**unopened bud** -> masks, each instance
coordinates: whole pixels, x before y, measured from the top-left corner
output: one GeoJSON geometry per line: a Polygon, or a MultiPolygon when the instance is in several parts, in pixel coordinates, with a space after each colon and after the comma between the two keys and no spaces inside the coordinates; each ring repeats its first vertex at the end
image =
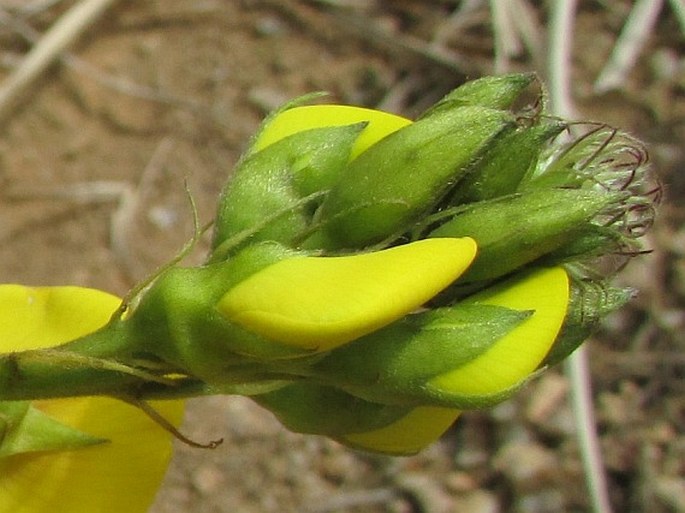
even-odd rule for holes
{"type": "Polygon", "coordinates": [[[226,292],[217,304],[217,310],[229,321],[266,338],[286,345],[317,351],[329,350],[374,331],[400,318],[425,303],[450,284],[468,267],[475,255],[476,247],[471,238],[425,240],[377,252],[337,257],[298,256],[284,259],[254,274],[226,292]]]}
{"type": "Polygon", "coordinates": [[[460,414],[459,410],[430,406],[408,407],[369,402],[334,388],[306,382],[299,382],[268,393],[255,396],[255,401],[275,414],[281,423],[292,431],[325,436],[357,449],[391,455],[404,455],[415,454],[438,439],[452,424],[460,414]]]}
{"type": "Polygon", "coordinates": [[[313,213],[322,200],[320,192],[329,190],[347,164],[353,143],[363,128],[363,123],[345,126],[317,128],[300,132],[280,140],[257,152],[249,155],[236,166],[233,176],[220,196],[212,250],[219,253],[219,259],[247,243],[273,241],[289,245],[293,239],[309,227],[313,213]]]}
{"type": "Polygon", "coordinates": [[[381,330],[333,351],[311,366],[311,374],[323,382],[369,401],[387,404],[440,406],[461,409],[487,406],[504,400],[523,384],[540,365],[556,341],[567,313],[569,290],[568,276],[562,267],[527,273],[476,294],[453,306],[411,315],[381,330]]]}
{"type": "Polygon", "coordinates": [[[448,94],[424,113],[421,117],[428,117],[447,109],[466,106],[479,106],[494,109],[509,109],[522,92],[535,80],[536,76],[532,73],[518,73],[504,75],[483,77],[465,83],[448,94]]]}
{"type": "Polygon", "coordinates": [[[514,128],[513,117],[507,112],[479,107],[463,107],[441,112],[400,129],[375,144],[350,163],[345,173],[326,197],[316,217],[316,221],[321,224],[320,233],[314,234],[308,246],[328,249],[364,247],[399,235],[409,229],[431,210],[455,183],[462,178],[471,163],[501,134],[514,128]]]}
{"type": "Polygon", "coordinates": [[[460,280],[461,284],[497,278],[517,269],[570,243],[589,226],[600,212],[609,206],[625,199],[626,194],[601,191],[565,189],[554,189],[550,188],[515,194],[488,201],[473,203],[456,208],[453,217],[429,233],[428,237],[458,237],[467,235],[475,239],[479,248],[479,255],[469,270],[460,280]]]}
{"type": "Polygon", "coordinates": [[[522,126],[515,131],[505,134],[494,142],[481,159],[477,161],[456,189],[450,201],[452,205],[486,200],[507,195],[516,192],[519,185],[530,169],[536,163],[543,148],[568,125],[559,121],[547,121],[530,127],[522,126]]]}

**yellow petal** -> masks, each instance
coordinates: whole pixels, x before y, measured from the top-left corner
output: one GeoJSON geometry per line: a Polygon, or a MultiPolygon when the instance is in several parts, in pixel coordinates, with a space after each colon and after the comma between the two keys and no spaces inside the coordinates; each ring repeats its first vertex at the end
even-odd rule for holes
{"type": "Polygon", "coordinates": [[[296,257],[283,260],[256,273],[230,290],[219,302],[218,309],[228,319],[262,336],[286,344],[313,350],[328,350],[376,330],[400,318],[420,306],[454,281],[470,265],[476,254],[476,243],[470,238],[456,239],[428,239],[377,252],[341,257],[296,257]]]}
{"type": "Polygon", "coordinates": [[[120,303],[120,299],[101,291],[92,289],[68,286],[62,287],[39,287],[35,288],[18,285],[0,285],[0,352],[5,352],[50,347],[94,331],[107,322],[120,303]]]}
{"type": "Polygon", "coordinates": [[[341,437],[340,441],[360,449],[388,454],[399,455],[415,454],[438,439],[454,422],[458,417],[461,411],[447,408],[423,406],[416,408],[400,419],[389,425],[373,431],[348,435],[341,437]]]}
{"type": "Polygon", "coordinates": [[[533,314],[496,343],[478,358],[455,370],[437,377],[430,381],[430,385],[440,389],[466,395],[488,395],[506,390],[516,385],[537,369],[557,337],[564,321],[569,303],[569,282],[567,272],[561,267],[537,270],[522,277],[518,277],[476,295],[468,300],[476,303],[501,306],[521,311],[532,310],[533,314]]]}
{"type": "Polygon", "coordinates": [[[411,123],[408,119],[390,113],[359,107],[343,105],[311,105],[292,108],[284,111],[276,116],[267,124],[259,135],[253,147],[256,152],[288,136],[305,130],[317,128],[348,125],[365,121],[370,124],[363,130],[353,146],[351,153],[351,160],[357,156],[366,149],[391,133],[411,123]]]}
{"type": "MultiPolygon", "coordinates": [[[[107,398],[71,398],[55,400],[35,401],[34,406],[61,422],[94,436],[110,439],[111,443],[70,451],[23,454],[0,460],[0,513],[144,513],[149,507],[161,482],[171,456],[170,436],[140,411],[119,401],[107,398]]],[[[69,287],[32,288],[15,285],[1,285],[0,290],[0,352],[53,346],[90,332],[106,323],[119,304],[118,298],[97,290],[69,287]]],[[[183,407],[181,401],[152,403],[160,413],[176,424],[180,423],[183,407]]]]}

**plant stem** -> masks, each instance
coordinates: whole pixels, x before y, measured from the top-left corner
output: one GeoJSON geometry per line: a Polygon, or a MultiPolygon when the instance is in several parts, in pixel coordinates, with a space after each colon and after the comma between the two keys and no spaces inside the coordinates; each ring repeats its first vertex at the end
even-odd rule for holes
{"type": "Polygon", "coordinates": [[[95,332],[58,347],[0,354],[0,400],[28,400],[61,397],[92,395],[130,395],[137,386],[149,381],[171,385],[172,381],[163,377],[172,369],[157,369],[150,371],[143,366],[133,365],[126,361],[130,355],[130,338],[125,336],[124,323],[117,320],[95,332]]]}

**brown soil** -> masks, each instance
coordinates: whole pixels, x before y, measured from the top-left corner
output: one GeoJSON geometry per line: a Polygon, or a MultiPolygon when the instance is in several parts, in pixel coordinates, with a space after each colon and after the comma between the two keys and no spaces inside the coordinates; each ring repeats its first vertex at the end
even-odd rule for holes
{"type": "MultiPolygon", "coordinates": [[[[290,98],[312,91],[328,91],[337,102],[378,106],[411,116],[465,79],[495,72],[493,32],[487,2],[466,16],[449,18],[466,1],[410,0],[387,1],[151,0],[145,2],[121,1],[74,46],[70,53],[94,69],[64,59],[24,93],[18,106],[5,117],[0,137],[2,194],[0,208],[0,282],[85,285],[120,294],[176,253],[193,230],[184,184],[186,178],[203,222],[211,219],[219,189],[265,113],[290,98]]],[[[200,442],[225,437],[225,444],[213,451],[180,447],[153,512],[382,512],[405,513],[590,512],[568,396],[568,381],[559,369],[535,381],[515,399],[489,411],[466,414],[441,442],[416,457],[395,459],[356,453],[324,439],[289,434],[269,415],[244,398],[218,397],[192,401],[183,432],[200,442]]],[[[597,96],[591,86],[606,61],[632,2],[611,0],[580,2],[575,38],[573,96],[583,117],[605,121],[634,133],[649,144],[653,164],[667,188],[667,199],[649,242],[655,251],[630,265],[621,279],[641,290],[638,299],[613,317],[590,344],[597,415],[613,505],[620,512],[672,513],[685,511],[684,297],[685,285],[684,174],[685,69],[683,29],[667,5],[639,61],[618,90],[597,96]]],[[[30,47],[7,25],[0,27],[4,76],[30,47]]],[[[540,54],[523,48],[508,59],[508,70],[539,69],[544,59],[544,43],[540,54]]],[[[45,31],[72,2],[63,1],[26,18],[37,30],[45,31]]],[[[539,34],[544,35],[547,11],[531,1],[539,34]]],[[[7,0],[0,5],[17,14],[25,3],[7,0]]],[[[200,262],[203,246],[189,261],[200,262]]]]}

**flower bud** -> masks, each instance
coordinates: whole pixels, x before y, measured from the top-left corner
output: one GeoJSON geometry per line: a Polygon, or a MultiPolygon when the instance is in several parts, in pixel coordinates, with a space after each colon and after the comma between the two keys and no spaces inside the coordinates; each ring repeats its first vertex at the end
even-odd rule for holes
{"type": "Polygon", "coordinates": [[[262,380],[283,379],[293,371],[286,366],[275,370],[266,363],[301,358],[339,346],[393,322],[428,301],[450,284],[468,267],[476,252],[474,240],[445,238],[421,241],[378,252],[337,257],[321,257],[291,250],[273,242],[249,245],[229,259],[201,267],[168,269],[152,285],[128,316],[121,329],[145,346],[146,351],[190,376],[218,386],[249,384],[262,380]]]}
{"type": "Polygon", "coordinates": [[[408,407],[369,402],[334,388],[306,382],[298,382],[275,391],[253,397],[260,405],[274,413],[281,423],[292,431],[326,436],[356,449],[393,455],[407,455],[416,453],[439,438],[455,421],[460,412],[454,409],[424,406],[408,407]]]}
{"type": "Polygon", "coordinates": [[[485,406],[504,400],[519,387],[540,364],[556,340],[567,313],[569,286],[566,272],[560,268],[537,270],[480,292],[452,306],[410,315],[387,327],[331,352],[323,359],[312,364],[311,373],[320,381],[372,402],[412,406],[425,405],[464,409],[485,406]]]}
{"type": "Polygon", "coordinates": [[[532,315],[500,339],[479,358],[431,380],[427,387],[430,392],[457,400],[474,398],[474,405],[487,403],[490,397],[498,398],[523,384],[543,361],[559,334],[568,310],[569,298],[569,277],[563,267],[533,270],[524,273],[469,297],[466,303],[493,305],[524,311],[533,311],[532,315]]]}
{"type": "Polygon", "coordinates": [[[212,261],[221,260],[245,243],[269,240],[293,246],[309,231],[313,213],[321,202],[323,194],[328,192],[348,163],[367,148],[389,134],[411,123],[405,118],[380,111],[343,105],[317,105],[313,106],[288,106],[268,117],[248,152],[234,170],[232,179],[226,185],[219,200],[218,214],[215,224],[212,261]]]}
{"type": "Polygon", "coordinates": [[[521,311],[490,305],[457,304],[452,306],[411,314],[379,331],[370,334],[331,352],[323,359],[313,364],[311,371],[322,381],[370,401],[401,405],[438,404],[453,407],[457,406],[450,401],[445,405],[440,398],[426,394],[426,383],[481,356],[500,339],[531,315],[531,311],[521,311]]]}
{"type": "Polygon", "coordinates": [[[314,219],[322,226],[306,246],[331,249],[364,247],[399,235],[410,228],[429,212],[468,169],[469,165],[501,134],[513,128],[513,117],[507,112],[479,107],[464,107],[437,113],[394,132],[369,148],[350,163],[345,173],[328,194],[314,219]]]}
{"type": "Polygon", "coordinates": [[[516,130],[496,139],[480,160],[477,161],[456,189],[449,201],[450,205],[457,205],[496,198],[516,192],[519,185],[530,169],[536,162],[541,152],[549,142],[566,128],[567,124],[560,121],[547,121],[530,127],[521,126],[516,130]]]}
{"type": "Polygon", "coordinates": [[[519,193],[487,201],[472,203],[456,208],[453,217],[429,233],[428,237],[451,237],[472,236],[479,246],[479,254],[471,267],[460,280],[461,284],[493,279],[507,274],[570,243],[589,226],[593,226],[593,221],[604,209],[625,199],[626,194],[601,191],[550,188],[519,193]]]}
{"type": "Polygon", "coordinates": [[[426,111],[421,118],[431,116],[444,110],[467,106],[479,106],[494,109],[509,109],[519,96],[536,78],[535,73],[517,73],[497,76],[488,76],[469,81],[455,89],[426,111]]]}
{"type": "Polygon", "coordinates": [[[222,257],[229,249],[233,251],[245,242],[273,241],[287,244],[309,227],[312,214],[322,199],[315,194],[328,190],[348,162],[353,143],[364,127],[362,123],[347,126],[319,128],[303,131],[284,138],[255,153],[250,154],[239,163],[220,198],[212,246],[215,253],[223,244],[224,249],[219,251],[222,257]]]}
{"type": "Polygon", "coordinates": [[[376,330],[400,318],[429,300],[455,280],[468,266],[475,256],[476,246],[470,238],[425,240],[377,252],[338,257],[302,256],[284,259],[254,274],[226,292],[217,304],[217,309],[225,319],[265,338],[291,346],[317,351],[329,350],[376,330]]]}

